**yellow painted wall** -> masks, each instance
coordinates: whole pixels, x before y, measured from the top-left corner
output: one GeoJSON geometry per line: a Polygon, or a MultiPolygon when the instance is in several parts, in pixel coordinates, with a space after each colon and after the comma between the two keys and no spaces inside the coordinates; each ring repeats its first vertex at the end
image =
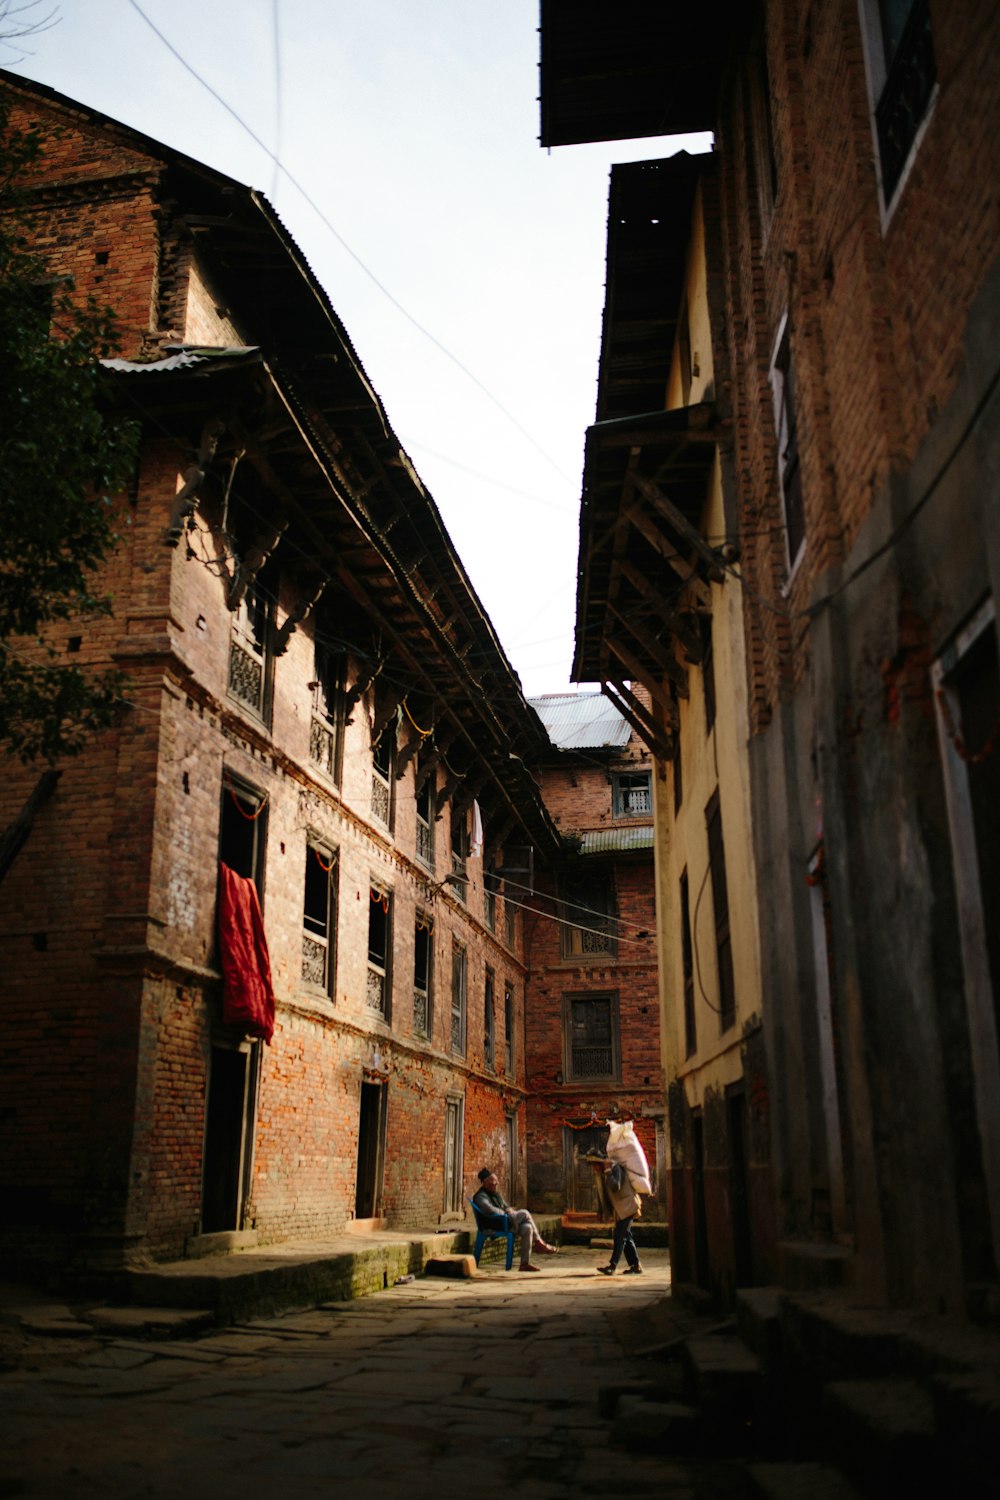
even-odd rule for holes
{"type": "MultiPolygon", "coordinates": [[[[717,718],[710,734],[705,733],[704,675],[699,667],[688,666],[689,699],[681,699],[679,736],[683,798],[675,817],[673,764],[658,765],[654,781],[654,801],[662,1050],[666,1082],[682,1077],[690,1107],[700,1106],[707,1088],[721,1089],[741,1077],[740,1043],[746,1022],[761,1013],[761,983],[747,757],[748,722],[742,603],[739,583],[729,575],[724,583],[710,585],[717,718]],[[716,947],[705,808],[718,787],[724,840],[736,1001],[735,1023],[720,1035],[716,947]],[[687,869],[695,972],[696,1051],[686,1057],[680,877],[687,869]]],[[[686,404],[711,399],[715,390],[700,190],[694,206],[685,295],[691,354],[691,382],[686,404]]],[[[725,534],[720,464],[717,458],[712,468],[701,525],[703,535],[720,545],[725,534]]],[[[667,389],[667,408],[684,405],[679,338],[667,389]]]]}

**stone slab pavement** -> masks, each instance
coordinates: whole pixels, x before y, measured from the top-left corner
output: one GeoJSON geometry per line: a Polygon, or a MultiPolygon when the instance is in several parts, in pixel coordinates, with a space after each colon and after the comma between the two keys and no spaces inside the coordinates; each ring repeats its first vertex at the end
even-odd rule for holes
{"type": "Polygon", "coordinates": [[[59,1338],[60,1308],[47,1332],[43,1308],[24,1311],[21,1342],[0,1347],[0,1497],[112,1497],[116,1500],[246,1500],[246,1495],[396,1500],[464,1494],[550,1500],[590,1496],[714,1500],[744,1494],[742,1466],[697,1459],[617,1439],[613,1413],[617,1391],[645,1391],[657,1377],[656,1352],[685,1334],[684,1314],[669,1299],[669,1259],[664,1249],[645,1252],[643,1277],[598,1275],[599,1251],[566,1248],[534,1275],[489,1268],[470,1279],[423,1276],[361,1298],[178,1337],[133,1337],[105,1329],[59,1338]]]}

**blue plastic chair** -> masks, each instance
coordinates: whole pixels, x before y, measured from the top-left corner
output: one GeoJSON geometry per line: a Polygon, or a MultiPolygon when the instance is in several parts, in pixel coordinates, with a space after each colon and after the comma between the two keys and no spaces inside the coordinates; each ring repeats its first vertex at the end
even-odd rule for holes
{"type": "Polygon", "coordinates": [[[473,1201],[469,1199],[477,1227],[477,1233],[473,1251],[475,1262],[478,1268],[483,1249],[488,1242],[498,1239],[506,1239],[507,1243],[505,1270],[512,1270],[516,1234],[510,1226],[508,1216],[496,1214],[487,1216],[481,1213],[473,1201]],[[502,1219],[502,1227],[498,1223],[502,1219]]]}

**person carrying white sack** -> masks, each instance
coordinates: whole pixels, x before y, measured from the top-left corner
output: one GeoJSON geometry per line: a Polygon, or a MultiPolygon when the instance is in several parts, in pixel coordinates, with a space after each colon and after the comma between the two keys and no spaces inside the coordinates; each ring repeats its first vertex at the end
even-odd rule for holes
{"type": "Polygon", "coordinates": [[[626,1274],[642,1274],[642,1268],[631,1230],[634,1217],[641,1212],[640,1192],[652,1193],[647,1157],[630,1121],[609,1122],[609,1137],[606,1149],[609,1161],[606,1168],[608,1193],[615,1213],[615,1225],[611,1257],[608,1265],[597,1267],[602,1274],[613,1275],[623,1252],[627,1263],[626,1274]]]}

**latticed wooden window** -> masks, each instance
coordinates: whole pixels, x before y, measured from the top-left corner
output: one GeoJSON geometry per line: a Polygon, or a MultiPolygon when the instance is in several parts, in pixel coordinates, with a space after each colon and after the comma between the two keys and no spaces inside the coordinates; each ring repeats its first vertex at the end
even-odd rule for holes
{"type": "Polygon", "coordinates": [[[302,948],[302,978],[305,983],[329,991],[333,989],[336,916],[335,885],[337,866],[337,852],[311,842],[307,845],[306,856],[302,948]]]}
{"type": "Polygon", "coordinates": [[[494,971],[488,966],[485,973],[484,996],[484,1065],[491,1070],[495,1067],[495,980],[494,971]]]}
{"type": "Polygon", "coordinates": [[[589,879],[567,880],[561,884],[562,943],[564,956],[589,957],[613,954],[616,950],[613,890],[609,878],[593,877],[589,879]]]}
{"type": "Polygon", "coordinates": [[[464,1057],[466,1051],[467,987],[467,951],[462,945],[455,943],[452,950],[451,1038],[451,1052],[464,1057]]]}
{"type": "Polygon", "coordinates": [[[310,729],[310,758],[333,782],[340,782],[344,716],[344,690],[345,656],[316,642],[315,650],[314,679],[311,684],[312,706],[310,729]]]}
{"type": "Polygon", "coordinates": [[[425,780],[416,796],[416,853],[419,860],[431,870],[434,866],[434,778],[432,772],[425,780]]]}
{"type": "Polygon", "coordinates": [[[426,1037],[430,1035],[431,1017],[431,992],[433,941],[433,918],[427,913],[418,911],[415,922],[414,943],[413,1016],[413,1030],[416,1035],[426,1037]]]}
{"type": "Polygon", "coordinates": [[[616,1003],[611,995],[567,997],[565,1013],[567,1074],[572,1079],[616,1079],[618,1075],[618,1045],[616,1003]]]}
{"type": "Polygon", "coordinates": [[[233,615],[229,662],[228,689],[230,694],[262,716],[266,712],[272,611],[268,600],[259,583],[255,582],[249,586],[233,615]]]}
{"type": "Polygon", "coordinates": [[[391,947],[392,913],[391,892],[373,883],[370,889],[368,961],[367,972],[367,1004],[369,1009],[388,1020],[390,1015],[391,973],[391,947]]]}

